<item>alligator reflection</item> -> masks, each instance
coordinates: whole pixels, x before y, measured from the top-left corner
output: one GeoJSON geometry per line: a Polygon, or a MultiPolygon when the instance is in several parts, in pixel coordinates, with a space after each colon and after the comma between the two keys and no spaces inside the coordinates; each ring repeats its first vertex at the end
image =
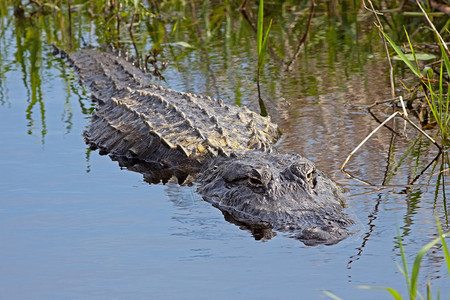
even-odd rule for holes
{"type": "MultiPolygon", "coordinates": [[[[136,158],[128,158],[124,156],[110,155],[111,159],[117,161],[121,167],[142,174],[145,181],[151,184],[164,183],[176,181],[181,185],[191,185],[195,181],[199,182],[198,192],[204,199],[222,212],[226,220],[246,230],[250,231],[256,240],[267,240],[277,235],[274,231],[279,231],[302,242],[309,247],[321,244],[330,245],[336,244],[348,236],[347,227],[354,223],[342,211],[342,206],[339,189],[327,178],[321,173],[314,175],[314,187],[308,188],[303,181],[297,177],[304,165],[298,165],[298,159],[305,165],[305,160],[299,156],[289,156],[278,154],[271,158],[279,160],[267,165],[260,165],[259,159],[270,162],[263,157],[271,155],[260,153],[260,158],[252,160],[251,156],[259,153],[255,152],[249,155],[240,157],[241,161],[236,158],[227,159],[218,157],[213,167],[208,167],[203,173],[193,172],[183,172],[177,167],[171,167],[159,160],[151,161],[143,161],[136,158]]],[[[104,150],[99,154],[107,154],[104,150]]]]}
{"type": "Polygon", "coordinates": [[[125,168],[131,171],[143,174],[144,181],[150,184],[157,184],[161,183],[165,184],[171,181],[175,181],[180,185],[192,185],[195,179],[187,173],[182,171],[178,168],[174,169],[167,167],[159,162],[142,161],[140,160],[117,156],[110,155],[111,160],[118,162],[121,168],[125,168]]]}
{"type": "Polygon", "coordinates": [[[224,216],[225,220],[237,226],[241,229],[250,231],[255,240],[260,240],[262,241],[269,240],[277,235],[276,232],[273,231],[273,227],[268,224],[269,223],[263,224],[246,224],[237,220],[230,214],[224,211],[222,211],[222,212],[224,216]]]}
{"type": "MultiPolygon", "coordinates": [[[[148,162],[130,159],[127,158],[109,155],[112,160],[117,162],[121,168],[126,168],[127,170],[139,173],[143,175],[144,181],[150,184],[157,184],[161,183],[166,184],[173,181],[180,185],[193,185],[196,177],[189,174],[178,169],[173,169],[165,167],[160,163],[154,162],[148,162]]],[[[261,222],[253,224],[245,223],[236,219],[228,212],[221,210],[225,220],[239,227],[240,229],[249,231],[256,240],[260,240],[262,241],[269,240],[277,235],[273,230],[273,228],[268,222],[261,222]]]]}

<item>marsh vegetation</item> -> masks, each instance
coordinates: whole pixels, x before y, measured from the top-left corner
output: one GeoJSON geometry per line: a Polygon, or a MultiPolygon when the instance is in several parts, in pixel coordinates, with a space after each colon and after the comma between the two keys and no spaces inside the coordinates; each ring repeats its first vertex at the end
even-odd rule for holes
{"type": "MultiPolygon", "coordinates": [[[[89,93],[77,84],[75,74],[60,60],[52,56],[51,43],[70,52],[85,47],[115,48],[147,70],[157,83],[174,89],[210,95],[238,105],[246,105],[263,115],[268,114],[281,126],[284,136],[277,146],[280,152],[304,154],[347,189],[347,203],[361,226],[354,229],[354,239],[331,250],[311,250],[347,263],[342,267],[348,278],[319,286],[347,299],[355,297],[352,287],[359,285],[382,286],[399,277],[394,260],[412,260],[418,251],[437,235],[436,217],[444,232],[448,231],[447,176],[449,172],[449,73],[450,5],[444,1],[420,2],[424,12],[416,2],[398,1],[263,1],[240,1],[225,0],[197,1],[167,0],[163,1],[99,0],[92,1],[74,0],[6,0],[0,2],[0,117],[2,121],[2,154],[18,164],[17,168],[4,159],[3,186],[6,197],[13,202],[4,202],[5,207],[23,198],[22,176],[40,162],[30,159],[43,150],[52,162],[73,139],[75,161],[84,177],[100,171],[98,157],[85,148],[80,135],[95,106],[89,99],[89,93]],[[345,173],[339,171],[349,155],[376,127],[391,118],[357,150],[345,166],[345,173]],[[384,280],[385,269],[376,271],[379,260],[391,267],[392,276],[384,280]],[[374,275],[355,272],[359,266],[374,275]],[[59,93],[54,92],[57,81],[61,85],[59,93]]],[[[442,299],[448,294],[448,279],[442,248],[439,244],[433,246],[421,269],[417,289],[426,292],[428,279],[433,290],[440,286],[442,299]]],[[[169,185],[168,198],[180,212],[189,212],[181,222],[188,223],[197,211],[186,208],[186,195],[169,185]]],[[[46,170],[37,169],[27,181],[34,191],[50,194],[40,176],[46,170]]],[[[297,248],[295,253],[284,257],[287,267],[297,255],[302,258],[308,250],[297,248]]],[[[183,233],[195,240],[202,239],[205,233],[197,234],[192,226],[183,233]]],[[[316,298],[319,284],[313,283],[314,289],[306,292],[312,298],[316,298]]],[[[221,223],[217,229],[221,234],[230,228],[221,223]]],[[[285,296],[293,296],[295,289],[288,287],[285,296]]],[[[151,185],[146,192],[154,193],[159,187],[151,185]]],[[[409,292],[404,287],[395,285],[400,292],[409,292]]],[[[363,291],[360,295],[371,295],[376,291],[363,291]]],[[[299,271],[295,274],[303,278],[309,275],[299,271]]],[[[220,241],[220,234],[212,235],[214,241],[220,241]]],[[[319,268],[318,273],[325,274],[327,267],[319,268]]],[[[297,247],[290,244],[277,250],[297,247]]],[[[96,198],[102,197],[103,191],[97,191],[96,198]]],[[[75,181],[73,190],[81,189],[75,181]]],[[[316,269],[313,263],[308,272],[316,269]]]]}

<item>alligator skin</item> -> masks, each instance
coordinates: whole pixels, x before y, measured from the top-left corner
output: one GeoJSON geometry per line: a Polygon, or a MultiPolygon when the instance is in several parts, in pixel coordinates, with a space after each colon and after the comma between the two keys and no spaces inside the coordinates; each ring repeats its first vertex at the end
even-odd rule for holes
{"type": "Polygon", "coordinates": [[[256,238],[267,239],[275,235],[275,230],[296,238],[307,245],[334,244],[348,236],[348,226],[353,223],[343,211],[344,204],[340,188],[314,166],[312,162],[299,155],[283,155],[274,151],[270,146],[280,138],[280,132],[276,124],[244,107],[230,106],[219,100],[204,96],[180,92],[153,85],[148,75],[123,58],[112,53],[88,49],[69,54],[56,48],[53,48],[77,70],[81,84],[88,86],[92,93],[92,98],[99,103],[85,136],[90,147],[110,156],[129,169],[143,174],[146,181],[155,183],[177,177],[179,182],[198,181],[198,191],[205,199],[223,212],[227,220],[251,231],[256,238]]]}

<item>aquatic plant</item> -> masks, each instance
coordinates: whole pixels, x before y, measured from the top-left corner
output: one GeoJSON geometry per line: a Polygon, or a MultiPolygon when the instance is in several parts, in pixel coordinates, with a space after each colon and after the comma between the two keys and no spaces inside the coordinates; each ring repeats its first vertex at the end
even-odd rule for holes
{"type": "MultiPolygon", "coordinates": [[[[449,274],[449,280],[450,278],[450,253],[445,238],[450,237],[450,231],[444,234],[441,225],[437,219],[437,227],[439,236],[431,241],[420,249],[417,253],[414,260],[411,272],[409,274],[406,255],[400,233],[398,233],[398,243],[402,261],[402,265],[397,264],[400,271],[406,280],[408,295],[407,299],[414,300],[417,298],[431,300],[432,298],[431,285],[429,281],[427,282],[426,291],[426,299],[418,292],[419,286],[418,282],[421,265],[422,260],[427,252],[439,243],[442,245],[442,249],[449,274]]],[[[368,289],[385,290],[390,293],[395,300],[401,300],[405,299],[401,295],[396,289],[387,287],[358,286],[362,289],[368,289]]],[[[335,300],[341,300],[343,299],[328,291],[323,291],[326,295],[335,300]]],[[[439,299],[439,294],[436,298],[439,299]]]]}
{"type": "MultiPolygon", "coordinates": [[[[426,253],[436,245],[436,244],[441,243],[447,266],[450,275],[450,254],[446,243],[445,238],[449,236],[450,232],[444,234],[438,220],[437,224],[439,236],[421,248],[416,255],[414,261],[412,268],[411,273],[408,272],[408,267],[405,252],[400,234],[398,234],[398,240],[402,262],[402,266],[398,265],[400,271],[405,278],[408,290],[408,299],[415,300],[418,295],[420,299],[432,300],[431,285],[429,281],[427,282],[426,295],[426,299],[418,292],[418,283],[419,273],[421,266],[421,262],[426,253]]],[[[395,300],[400,300],[404,299],[397,290],[389,287],[380,287],[360,286],[360,288],[367,289],[383,289],[389,292],[395,300]]],[[[439,299],[439,294],[436,298],[439,299]]]]}
{"type": "Polygon", "coordinates": [[[450,62],[444,45],[438,37],[438,41],[441,52],[441,56],[440,67],[438,71],[439,77],[437,88],[434,84],[437,81],[433,79],[433,71],[429,68],[425,68],[421,71],[419,67],[418,59],[416,53],[406,30],[405,31],[406,35],[413,60],[411,63],[411,56],[407,56],[393,40],[383,31],[381,32],[400,58],[420,81],[419,89],[425,97],[435,120],[439,127],[443,145],[448,144],[449,134],[450,117],[449,112],[449,94],[448,81],[445,79],[444,74],[450,74],[450,62]],[[447,89],[445,91],[445,84],[447,89]]]}
{"type": "Polygon", "coordinates": [[[271,19],[267,30],[265,34],[263,30],[264,14],[264,7],[263,0],[260,0],[259,5],[257,27],[257,52],[258,56],[257,69],[257,80],[258,98],[262,116],[267,116],[267,111],[265,107],[264,102],[261,96],[260,84],[260,80],[261,70],[264,64],[264,58],[266,54],[267,50],[268,38],[270,30],[272,23],[272,19],[271,19]]]}

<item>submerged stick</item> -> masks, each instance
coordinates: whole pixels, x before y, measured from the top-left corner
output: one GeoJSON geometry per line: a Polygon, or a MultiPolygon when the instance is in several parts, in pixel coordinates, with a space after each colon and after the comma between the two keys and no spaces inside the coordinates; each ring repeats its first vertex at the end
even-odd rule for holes
{"type": "Polygon", "coordinates": [[[399,97],[393,97],[395,98],[391,98],[386,100],[379,101],[375,101],[373,104],[368,107],[368,111],[369,110],[374,107],[378,105],[390,102],[394,102],[394,101],[399,99],[399,97]]]}

